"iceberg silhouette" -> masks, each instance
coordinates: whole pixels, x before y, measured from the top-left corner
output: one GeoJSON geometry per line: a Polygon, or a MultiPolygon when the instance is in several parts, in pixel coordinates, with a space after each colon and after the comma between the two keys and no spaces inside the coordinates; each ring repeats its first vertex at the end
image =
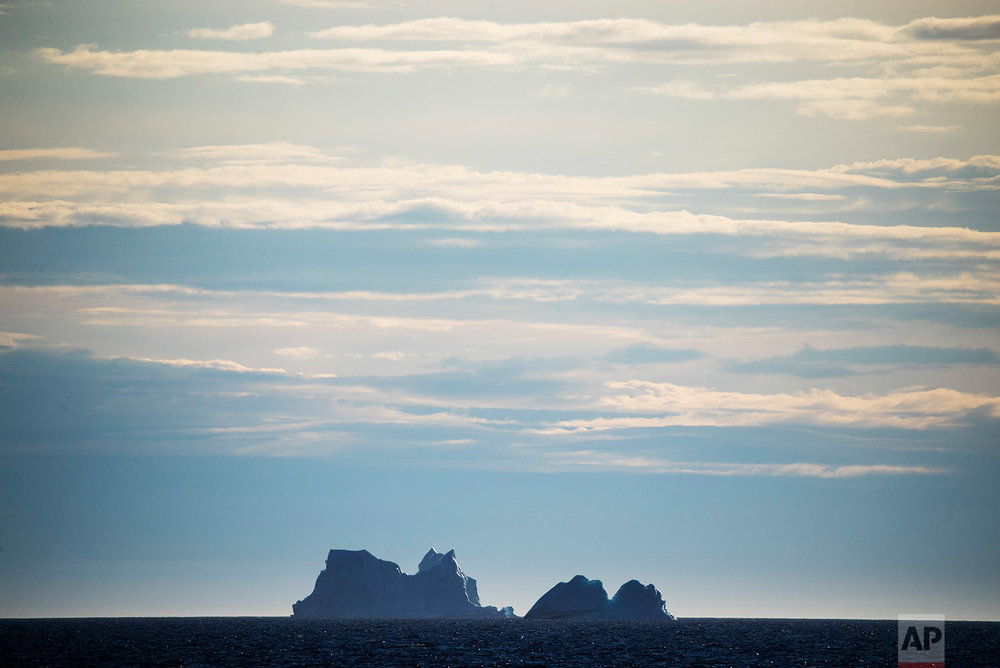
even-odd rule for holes
{"type": "Polygon", "coordinates": [[[589,579],[582,575],[577,575],[568,582],[560,582],[543,595],[525,615],[525,619],[574,619],[597,620],[657,620],[666,621],[674,619],[666,610],[661,594],[652,584],[643,585],[636,580],[631,580],[622,585],[613,598],[609,599],[601,581],[589,579]]]}
{"type": "Polygon", "coordinates": [[[466,576],[459,567],[453,550],[441,554],[431,548],[422,559],[415,575],[404,574],[396,563],[376,558],[366,550],[330,549],[324,570],[318,576],[313,592],[293,605],[293,616],[312,618],[415,618],[438,617],[513,617],[513,609],[509,607],[500,610],[492,606],[481,607],[475,579],[466,576]]]}
{"type": "MultiPolygon", "coordinates": [[[[431,548],[420,561],[416,574],[405,574],[396,563],[377,558],[366,550],[331,549],[327,557],[325,567],[318,576],[312,593],[293,604],[293,616],[309,618],[430,618],[445,617],[514,618],[513,607],[481,606],[476,580],[466,575],[458,565],[454,549],[442,554],[431,548]]],[[[559,619],[603,620],[674,620],[667,611],[660,592],[652,584],[644,585],[636,580],[626,581],[610,599],[600,580],[591,580],[582,575],[577,575],[569,581],[556,584],[537,601],[525,615],[526,619],[554,620],[559,619]]]]}

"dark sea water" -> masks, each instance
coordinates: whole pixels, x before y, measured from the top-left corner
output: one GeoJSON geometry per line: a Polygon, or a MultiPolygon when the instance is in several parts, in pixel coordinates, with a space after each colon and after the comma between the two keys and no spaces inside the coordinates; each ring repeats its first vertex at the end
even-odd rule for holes
{"type": "MultiPolygon", "coordinates": [[[[311,620],[268,618],[149,618],[0,620],[0,664],[8,666],[541,666],[896,666],[896,621],[716,619],[682,619],[675,622],[546,622],[519,620],[311,620]]],[[[946,624],[946,666],[1000,666],[1000,622],[955,622],[946,624]]]]}

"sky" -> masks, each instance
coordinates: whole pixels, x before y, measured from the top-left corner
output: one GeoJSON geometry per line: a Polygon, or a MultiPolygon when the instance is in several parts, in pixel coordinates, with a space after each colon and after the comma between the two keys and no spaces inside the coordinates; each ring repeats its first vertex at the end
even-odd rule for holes
{"type": "Polygon", "coordinates": [[[0,11],[0,616],[283,615],[310,592],[329,548],[366,549],[412,573],[427,549],[455,550],[464,572],[478,580],[482,602],[525,612],[550,586],[582,573],[612,592],[631,578],[654,583],[675,616],[889,618],[916,608],[958,619],[1000,619],[1000,133],[1000,15],[994,1],[457,1],[439,0],[6,0],[0,11]]]}

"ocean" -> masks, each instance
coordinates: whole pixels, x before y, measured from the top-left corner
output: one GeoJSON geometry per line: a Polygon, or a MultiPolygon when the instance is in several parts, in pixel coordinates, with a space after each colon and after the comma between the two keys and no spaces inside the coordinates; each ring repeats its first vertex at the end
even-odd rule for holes
{"type": "MultiPolygon", "coordinates": [[[[0,619],[0,665],[14,666],[486,666],[894,666],[896,662],[896,620],[681,619],[674,622],[565,622],[518,620],[312,620],[270,617],[184,618],[0,619]]],[[[1000,622],[954,622],[946,624],[946,666],[1000,666],[1000,622]]]]}

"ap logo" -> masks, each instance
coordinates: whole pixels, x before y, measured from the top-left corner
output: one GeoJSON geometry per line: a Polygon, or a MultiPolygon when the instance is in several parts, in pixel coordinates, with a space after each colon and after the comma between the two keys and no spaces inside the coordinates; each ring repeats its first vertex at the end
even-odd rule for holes
{"type": "Polygon", "coordinates": [[[898,615],[898,668],[944,668],[945,627],[943,614],[918,614],[911,613],[898,615]]]}

